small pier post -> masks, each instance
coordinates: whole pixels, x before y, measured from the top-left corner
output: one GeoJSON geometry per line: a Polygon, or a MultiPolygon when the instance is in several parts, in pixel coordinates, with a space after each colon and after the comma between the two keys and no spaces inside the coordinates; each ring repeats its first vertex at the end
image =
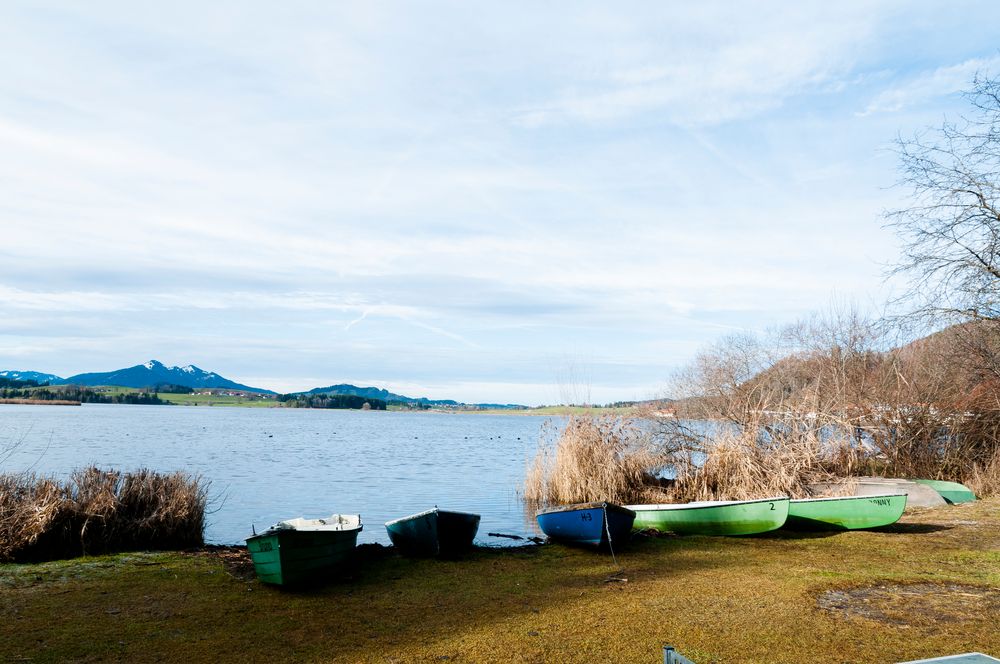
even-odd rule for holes
{"type": "Polygon", "coordinates": [[[676,652],[672,645],[663,645],[663,660],[664,664],[695,664],[693,661],[676,652]]]}

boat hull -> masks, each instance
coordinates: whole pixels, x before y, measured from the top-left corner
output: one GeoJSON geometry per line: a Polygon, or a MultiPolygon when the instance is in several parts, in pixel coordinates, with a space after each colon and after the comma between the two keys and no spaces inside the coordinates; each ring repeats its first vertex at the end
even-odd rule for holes
{"type": "Polygon", "coordinates": [[[283,586],[296,585],[323,577],[340,575],[349,569],[355,549],[358,533],[363,529],[359,526],[355,529],[327,532],[286,530],[270,531],[249,537],[246,541],[258,578],[264,583],[283,586]]]}
{"type": "Polygon", "coordinates": [[[907,498],[906,494],[889,494],[880,496],[856,496],[791,500],[785,528],[796,530],[855,530],[881,527],[897,522],[902,515],[906,506],[907,498]]]}
{"type": "Polygon", "coordinates": [[[539,512],[536,517],[540,529],[551,539],[570,544],[604,547],[609,546],[613,547],[627,542],[630,537],[635,513],[626,508],[609,503],[586,503],[559,507],[539,512]]]}
{"type": "Polygon", "coordinates": [[[915,479],[914,482],[930,487],[940,494],[943,499],[949,503],[956,504],[975,501],[976,497],[973,491],[961,483],[939,480],[915,479]]]}
{"type": "Polygon", "coordinates": [[[789,502],[787,496],[751,501],[709,501],[676,505],[628,505],[636,514],[634,529],[650,529],[687,535],[712,535],[731,536],[750,535],[771,531],[781,527],[787,518],[789,502]]]}
{"type": "Polygon", "coordinates": [[[389,536],[394,546],[407,555],[420,556],[455,555],[469,549],[472,545],[480,522],[480,515],[453,511],[434,509],[392,521],[385,524],[389,536]]]}

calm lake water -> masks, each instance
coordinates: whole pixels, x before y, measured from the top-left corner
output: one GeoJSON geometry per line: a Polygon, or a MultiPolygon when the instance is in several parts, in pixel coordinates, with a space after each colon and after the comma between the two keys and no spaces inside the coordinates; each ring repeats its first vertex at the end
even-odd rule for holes
{"type": "Polygon", "coordinates": [[[383,522],[435,506],[482,514],[478,544],[507,545],[511,540],[487,536],[491,531],[526,536],[539,534],[531,515],[527,515],[518,496],[529,460],[535,456],[545,417],[299,409],[102,405],[84,405],[79,407],[0,405],[0,472],[30,471],[62,477],[86,465],[127,470],[145,467],[161,471],[181,470],[201,475],[211,482],[212,503],[206,531],[207,542],[227,544],[243,542],[254,523],[259,531],[277,521],[300,516],[315,518],[334,513],[360,513],[365,527],[358,541],[388,543],[383,522]]]}

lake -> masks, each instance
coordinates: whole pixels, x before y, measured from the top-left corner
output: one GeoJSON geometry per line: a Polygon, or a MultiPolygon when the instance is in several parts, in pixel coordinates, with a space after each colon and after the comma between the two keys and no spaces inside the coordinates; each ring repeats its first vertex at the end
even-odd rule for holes
{"type": "Polygon", "coordinates": [[[314,518],[336,513],[360,513],[365,525],[358,542],[389,543],[383,522],[434,506],[482,514],[477,543],[506,546],[512,540],[487,536],[491,532],[528,536],[540,534],[531,515],[526,513],[519,496],[527,465],[536,452],[547,417],[412,412],[85,404],[79,407],[15,405],[0,405],[0,472],[29,471],[63,477],[76,469],[90,465],[127,471],[143,467],[161,471],[185,471],[210,480],[211,512],[207,518],[206,541],[221,544],[241,543],[255,525],[258,531],[280,520],[301,516],[314,518]]]}

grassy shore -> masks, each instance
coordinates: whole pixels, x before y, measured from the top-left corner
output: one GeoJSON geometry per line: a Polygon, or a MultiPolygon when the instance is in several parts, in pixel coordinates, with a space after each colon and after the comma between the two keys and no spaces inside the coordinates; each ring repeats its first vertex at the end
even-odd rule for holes
{"type": "Polygon", "coordinates": [[[523,409],[495,409],[460,411],[475,414],[502,415],[530,415],[556,417],[578,415],[589,415],[593,416],[612,415],[627,417],[638,414],[639,410],[635,408],[589,407],[578,406],[547,406],[542,407],[523,409]]]}
{"type": "Polygon", "coordinates": [[[228,395],[191,394],[159,393],[158,397],[162,400],[175,405],[202,406],[229,407],[254,407],[273,408],[281,405],[277,400],[257,397],[234,396],[228,395]]]}
{"type": "Polygon", "coordinates": [[[888,662],[976,650],[1000,655],[1000,499],[986,501],[908,515],[898,525],[878,531],[803,536],[783,533],[753,538],[664,537],[641,539],[617,554],[624,571],[617,572],[610,556],[554,545],[508,550],[478,550],[461,561],[411,560],[392,555],[366,557],[353,578],[294,593],[264,586],[249,577],[241,553],[128,554],[31,565],[0,565],[0,661],[261,661],[660,662],[662,644],[670,643],[696,662],[888,662]]]}

